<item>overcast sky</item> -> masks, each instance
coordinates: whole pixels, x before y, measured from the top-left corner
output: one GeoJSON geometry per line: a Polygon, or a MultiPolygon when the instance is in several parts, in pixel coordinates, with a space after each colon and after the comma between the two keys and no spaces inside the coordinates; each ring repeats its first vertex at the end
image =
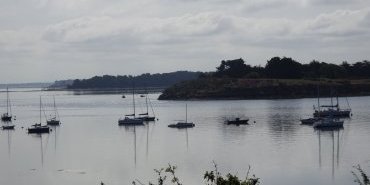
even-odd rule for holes
{"type": "Polygon", "coordinates": [[[350,63],[370,58],[370,0],[0,0],[0,83],[51,81],[64,79],[85,78],[105,74],[116,75],[167,72],[179,70],[213,71],[222,59],[243,58],[250,65],[265,65],[266,61],[274,56],[288,56],[306,64],[313,59],[340,64],[344,59],[350,63]]]}

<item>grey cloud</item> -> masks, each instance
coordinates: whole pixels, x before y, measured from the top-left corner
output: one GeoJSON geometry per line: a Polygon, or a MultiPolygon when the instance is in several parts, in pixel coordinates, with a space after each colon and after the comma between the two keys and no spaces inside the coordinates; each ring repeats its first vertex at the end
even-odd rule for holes
{"type": "MultiPolygon", "coordinates": [[[[12,61],[12,65],[0,69],[0,76],[9,76],[8,71],[16,69],[21,74],[30,74],[33,80],[42,79],[49,76],[54,79],[62,79],[67,75],[71,77],[87,77],[99,74],[129,74],[147,72],[166,72],[179,69],[200,70],[213,70],[218,60],[242,57],[257,64],[264,64],[266,59],[274,55],[295,57],[300,60],[320,59],[332,61],[345,56],[347,60],[368,59],[368,52],[363,48],[369,48],[370,30],[370,12],[366,5],[370,4],[362,0],[356,0],[351,5],[342,0],[338,4],[331,1],[305,0],[239,0],[235,1],[187,0],[183,1],[153,0],[124,1],[120,0],[68,0],[64,1],[54,0],[31,0],[18,7],[11,0],[5,0],[0,3],[0,17],[7,17],[12,11],[17,12],[11,20],[1,19],[3,23],[0,27],[0,51],[1,63],[12,61]],[[29,73],[29,66],[36,66],[38,76],[29,73]],[[46,73],[45,68],[50,70],[46,73]]],[[[19,75],[18,80],[21,81],[25,75],[19,75]]]]}

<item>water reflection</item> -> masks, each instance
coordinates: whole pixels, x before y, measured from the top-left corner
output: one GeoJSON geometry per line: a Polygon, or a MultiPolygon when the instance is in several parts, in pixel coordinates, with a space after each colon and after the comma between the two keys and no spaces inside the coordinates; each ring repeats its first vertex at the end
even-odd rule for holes
{"type": "Polygon", "coordinates": [[[54,152],[56,156],[57,153],[57,146],[59,133],[58,128],[59,130],[59,126],[50,126],[50,127],[54,133],[53,136],[54,134],[54,152]]]}
{"type": "Polygon", "coordinates": [[[274,100],[270,101],[267,107],[267,124],[269,128],[270,134],[274,140],[278,141],[285,140],[290,140],[296,133],[299,128],[298,121],[300,117],[300,112],[301,106],[299,106],[300,102],[299,100],[274,100]]]}
{"type": "MultiPolygon", "coordinates": [[[[248,109],[238,102],[235,102],[235,104],[231,104],[229,107],[225,106],[225,107],[221,106],[217,114],[220,115],[213,121],[218,125],[220,131],[222,132],[222,136],[227,140],[239,140],[243,139],[246,135],[248,130],[248,125],[230,125],[226,124],[227,120],[235,120],[235,118],[248,119],[250,119],[251,115],[247,115],[251,113],[248,109]]],[[[249,124],[251,124],[252,120],[250,120],[249,124]]]]}
{"type": "Polygon", "coordinates": [[[124,128],[125,132],[132,133],[133,135],[133,143],[134,159],[134,164],[136,168],[137,162],[137,136],[136,132],[137,128],[135,127],[142,127],[140,126],[132,125],[134,126],[119,126],[119,128],[124,128]]]}
{"type": "Polygon", "coordinates": [[[10,160],[11,158],[11,148],[12,140],[11,142],[12,137],[13,136],[11,136],[14,131],[15,130],[6,130],[7,134],[7,142],[8,156],[10,160]]]}
{"type": "Polygon", "coordinates": [[[316,130],[318,136],[319,146],[319,165],[320,169],[322,166],[322,151],[323,151],[322,147],[327,148],[330,148],[330,150],[326,150],[325,153],[331,153],[331,172],[332,178],[334,181],[335,175],[335,168],[339,169],[340,163],[340,135],[342,128],[341,128],[336,129],[316,130]],[[321,138],[322,136],[324,137],[326,144],[322,146],[322,142],[321,138]]]}
{"type": "Polygon", "coordinates": [[[42,168],[44,165],[44,156],[46,152],[47,146],[48,146],[49,134],[47,134],[45,148],[44,145],[43,138],[43,134],[31,134],[31,138],[32,137],[36,139],[39,140],[40,148],[40,158],[42,168]]]}

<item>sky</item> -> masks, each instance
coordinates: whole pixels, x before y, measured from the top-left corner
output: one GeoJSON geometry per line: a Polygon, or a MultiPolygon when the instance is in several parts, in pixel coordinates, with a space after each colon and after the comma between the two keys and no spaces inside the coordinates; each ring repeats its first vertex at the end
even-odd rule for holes
{"type": "Polygon", "coordinates": [[[243,58],[247,64],[264,66],[267,60],[275,56],[288,56],[302,63],[308,63],[314,59],[338,64],[343,61],[354,62],[370,59],[370,0],[133,0],[0,0],[0,83],[43,82],[67,79],[88,78],[97,75],[135,75],[143,73],[160,73],[180,70],[203,71],[214,71],[222,60],[243,58]]]}

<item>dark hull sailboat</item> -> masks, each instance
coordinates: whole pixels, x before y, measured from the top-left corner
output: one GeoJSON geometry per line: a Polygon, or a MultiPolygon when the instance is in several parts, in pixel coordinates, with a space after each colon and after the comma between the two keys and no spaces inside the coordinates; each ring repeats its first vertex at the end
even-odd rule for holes
{"type": "Polygon", "coordinates": [[[2,114],[1,116],[1,120],[5,122],[8,122],[12,121],[11,105],[9,95],[9,91],[7,87],[7,94],[6,105],[7,109],[6,113],[2,114]]]}
{"type": "Polygon", "coordinates": [[[332,96],[330,97],[331,103],[330,105],[321,105],[320,107],[320,101],[318,96],[318,106],[316,110],[314,107],[314,111],[313,116],[315,117],[328,118],[326,117],[339,118],[349,118],[351,115],[351,111],[348,100],[347,98],[347,106],[350,108],[346,109],[342,109],[339,104],[339,98],[337,95],[336,100],[336,104],[334,104],[333,98],[332,96]]]}
{"type": "Polygon", "coordinates": [[[139,119],[141,119],[146,122],[153,121],[155,121],[156,116],[149,116],[149,111],[148,100],[149,102],[153,112],[153,115],[154,115],[154,111],[152,106],[151,105],[150,101],[148,97],[148,94],[147,91],[145,95],[141,95],[140,97],[145,97],[146,111],[145,113],[139,114],[138,120],[139,119]]]}
{"type": "Polygon", "coordinates": [[[51,119],[47,121],[47,125],[56,126],[60,125],[60,121],[55,119],[51,119]]]}
{"type": "Polygon", "coordinates": [[[42,120],[41,113],[42,109],[42,105],[41,96],[40,97],[40,114],[39,116],[40,122],[38,125],[37,123],[31,126],[31,127],[27,129],[29,134],[33,134],[33,133],[37,134],[48,133],[50,132],[50,128],[46,125],[41,125],[42,120]]]}
{"type": "Polygon", "coordinates": [[[142,119],[144,121],[155,121],[155,117],[147,116],[145,117],[141,117],[138,119],[142,119]]]}
{"type": "Polygon", "coordinates": [[[172,124],[168,125],[168,127],[173,128],[180,128],[178,129],[187,128],[191,128],[195,127],[195,124],[192,122],[187,122],[187,103],[186,105],[186,117],[185,122],[179,122],[175,124],[172,124]]]}
{"type": "Polygon", "coordinates": [[[193,123],[181,122],[177,122],[179,123],[173,124],[168,125],[168,127],[173,128],[181,128],[179,129],[184,128],[192,128],[196,125],[193,123]]]}
{"type": "Polygon", "coordinates": [[[3,128],[1,129],[6,130],[14,130],[15,126],[16,125],[5,125],[1,127],[3,128]]]}
{"type": "Polygon", "coordinates": [[[125,115],[125,117],[118,120],[118,125],[121,126],[129,126],[144,125],[144,123],[142,119],[136,117],[135,106],[135,88],[133,87],[132,95],[133,105],[133,114],[125,115]]]}
{"type": "Polygon", "coordinates": [[[33,127],[29,128],[28,129],[28,133],[30,134],[35,133],[39,134],[44,133],[48,133],[50,132],[50,128],[47,126],[41,126],[41,124],[37,124],[33,125],[33,127]]]}
{"type": "Polygon", "coordinates": [[[140,125],[144,125],[143,121],[142,119],[134,118],[130,118],[126,117],[123,119],[119,119],[118,121],[118,125],[123,126],[129,126],[140,125]]]}
{"type": "Polygon", "coordinates": [[[53,103],[54,113],[54,117],[51,118],[47,120],[47,125],[55,126],[59,126],[61,123],[59,119],[59,115],[57,109],[55,100],[55,96],[53,96],[53,103]]]}
{"type": "Polygon", "coordinates": [[[2,121],[12,121],[12,116],[11,116],[6,113],[2,115],[1,118],[2,121]]]}
{"type": "Polygon", "coordinates": [[[241,125],[247,125],[249,120],[250,119],[243,119],[237,118],[234,120],[228,120],[227,119],[226,124],[230,125],[228,124],[241,125]]]}
{"type": "Polygon", "coordinates": [[[346,118],[351,116],[351,110],[331,109],[327,110],[320,111],[316,110],[313,115],[315,116],[313,117],[329,117],[329,116],[341,118],[346,118]]]}

